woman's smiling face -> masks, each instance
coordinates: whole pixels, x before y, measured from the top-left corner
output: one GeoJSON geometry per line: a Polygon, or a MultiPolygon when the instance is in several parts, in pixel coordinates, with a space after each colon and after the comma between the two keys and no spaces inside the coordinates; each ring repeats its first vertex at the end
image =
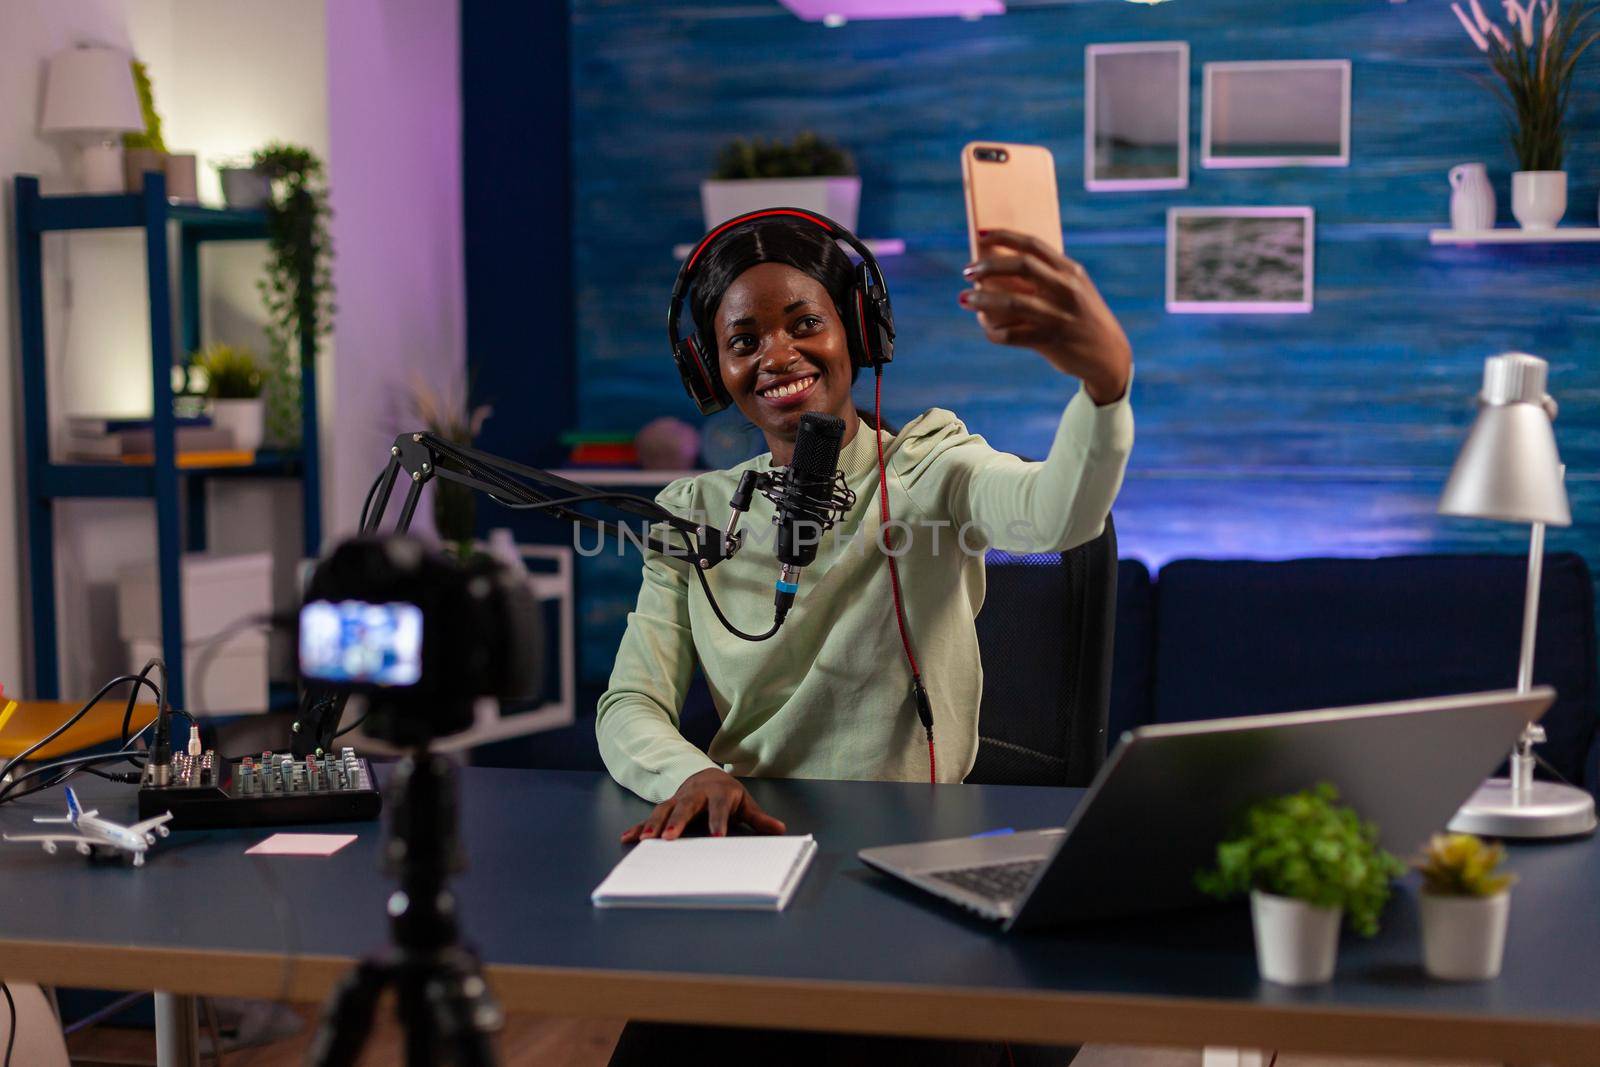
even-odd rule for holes
{"type": "Polygon", "coordinates": [[[724,385],[740,411],[766,435],[776,463],[788,463],[786,447],[793,444],[802,413],[809,411],[832,414],[846,420],[847,438],[853,435],[854,407],[851,395],[853,368],[845,327],[829,293],[816,278],[785,264],[769,262],[756,265],[738,276],[725,292],[714,317],[719,365],[724,385]]]}

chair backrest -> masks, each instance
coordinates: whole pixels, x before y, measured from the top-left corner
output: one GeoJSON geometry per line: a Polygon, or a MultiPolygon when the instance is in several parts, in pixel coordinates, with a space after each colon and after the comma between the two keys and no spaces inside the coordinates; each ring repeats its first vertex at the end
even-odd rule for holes
{"type": "Polygon", "coordinates": [[[1117,544],[1114,524],[1108,515],[1102,535],[1065,553],[1027,556],[991,553],[988,561],[986,601],[976,621],[984,675],[977,759],[965,781],[984,784],[1087,785],[1105,759],[1116,614],[1117,544]]]}

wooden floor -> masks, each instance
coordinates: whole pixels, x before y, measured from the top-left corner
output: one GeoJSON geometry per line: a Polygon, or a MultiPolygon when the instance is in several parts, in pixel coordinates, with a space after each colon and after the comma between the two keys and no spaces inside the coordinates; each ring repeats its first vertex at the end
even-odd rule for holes
{"type": "MultiPolygon", "coordinates": [[[[622,1025],[618,1022],[512,1014],[496,1044],[502,1067],[561,1065],[565,1067],[605,1067],[622,1025]]],[[[150,1031],[101,1028],[73,1036],[68,1045],[73,1064],[83,1067],[123,1067],[154,1063],[154,1041],[150,1031]]],[[[1203,1067],[1200,1051],[1109,1046],[1089,1046],[1073,1062],[1073,1067],[1203,1067]]],[[[224,1058],[228,1067],[300,1067],[312,1036],[311,1009],[301,1010],[308,1025],[295,1037],[267,1046],[230,1052],[224,1058]]],[[[1277,1067],[1489,1067],[1485,1065],[1448,1064],[1437,1061],[1407,1061],[1300,1056],[1285,1053],[1278,1058],[1277,1067]]],[[[397,1064],[403,1062],[400,1033],[391,1017],[376,1028],[362,1061],[366,1064],[397,1064]]]]}

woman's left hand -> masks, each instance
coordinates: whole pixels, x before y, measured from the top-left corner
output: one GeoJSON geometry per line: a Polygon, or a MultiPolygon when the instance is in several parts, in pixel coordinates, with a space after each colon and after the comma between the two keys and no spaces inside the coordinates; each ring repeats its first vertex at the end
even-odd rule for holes
{"type": "Polygon", "coordinates": [[[1035,349],[1060,370],[1081,379],[1090,398],[1102,406],[1122,398],[1131,375],[1131,348],[1126,335],[1083,267],[1032,236],[1006,230],[991,230],[979,234],[979,259],[964,270],[964,276],[974,283],[992,283],[960,293],[961,305],[975,312],[990,342],[1035,349]]]}

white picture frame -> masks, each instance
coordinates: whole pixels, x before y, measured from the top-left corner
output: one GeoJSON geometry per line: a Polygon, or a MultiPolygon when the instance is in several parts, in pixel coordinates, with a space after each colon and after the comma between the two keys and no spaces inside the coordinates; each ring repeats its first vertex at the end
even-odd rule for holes
{"type": "Polygon", "coordinates": [[[1204,168],[1347,167],[1350,162],[1352,65],[1348,59],[1206,63],[1203,68],[1201,163],[1204,168]]]}
{"type": "Polygon", "coordinates": [[[1091,191],[1182,189],[1189,185],[1191,63],[1189,44],[1181,41],[1090,44],[1085,51],[1084,184],[1091,191]],[[1111,158],[1118,141],[1132,142],[1123,152],[1127,158],[1120,164],[1111,158]],[[1164,153],[1172,152],[1172,166],[1165,166],[1164,153]],[[1118,123],[1125,126],[1119,137],[1114,128],[1118,123]]]}
{"type": "Polygon", "coordinates": [[[1312,207],[1174,207],[1167,212],[1166,309],[1173,314],[1276,314],[1312,312],[1314,306],[1315,218],[1312,207]]]}

